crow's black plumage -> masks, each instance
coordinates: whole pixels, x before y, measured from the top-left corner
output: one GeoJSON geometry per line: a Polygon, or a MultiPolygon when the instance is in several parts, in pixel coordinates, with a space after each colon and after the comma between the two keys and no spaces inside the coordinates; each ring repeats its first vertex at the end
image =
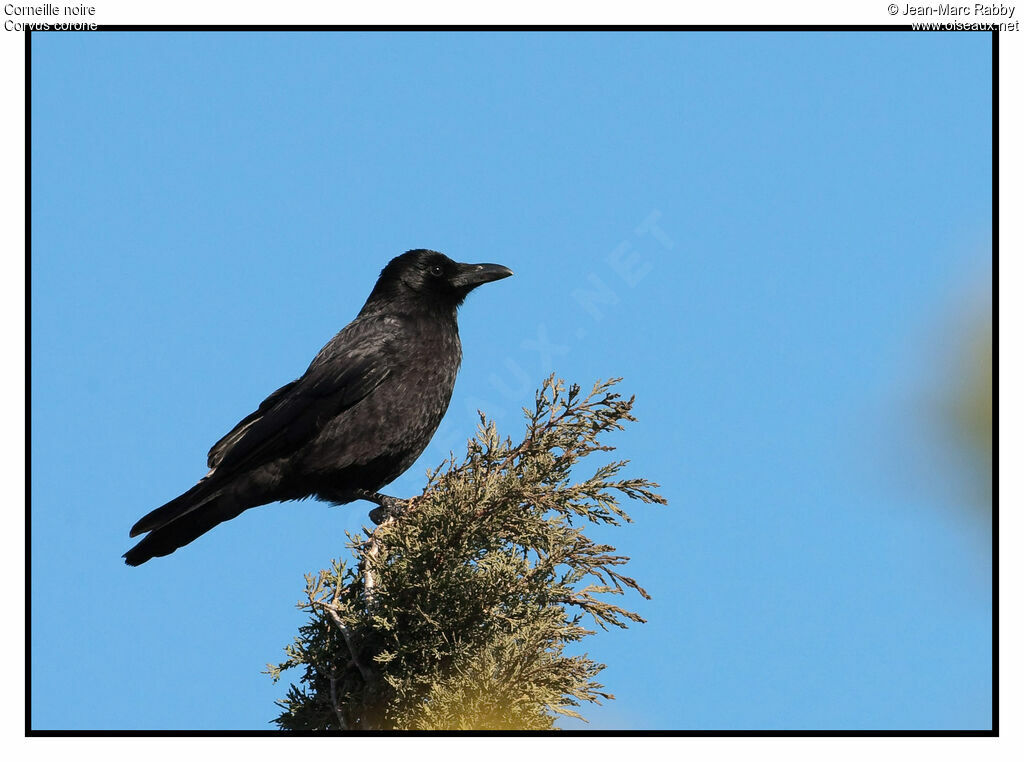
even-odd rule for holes
{"type": "Polygon", "coordinates": [[[398,256],[385,267],[359,315],[320,351],[302,377],[278,389],[211,448],[208,457],[209,472],[194,487],[138,520],[129,535],[149,534],[123,556],[134,567],[156,556],[165,556],[247,509],[275,501],[315,497],[338,504],[364,498],[392,510],[401,502],[375,493],[403,473],[425,449],[448,407],[462,355],[455,312],[470,291],[478,286],[513,274],[504,265],[456,263],[439,252],[419,249],[398,256]]]}

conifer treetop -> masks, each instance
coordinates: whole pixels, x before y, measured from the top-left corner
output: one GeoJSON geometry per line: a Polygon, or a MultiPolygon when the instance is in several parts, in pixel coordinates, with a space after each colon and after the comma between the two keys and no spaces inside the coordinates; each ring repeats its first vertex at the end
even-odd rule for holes
{"type": "Polygon", "coordinates": [[[605,667],[584,655],[566,656],[564,647],[594,633],[583,625],[621,627],[645,621],[638,613],[611,601],[631,590],[645,598],[650,597],[637,581],[622,572],[628,558],[586,536],[587,525],[630,522],[620,498],[666,504],[650,480],[620,476],[629,461],[615,460],[597,466],[589,477],[579,481],[573,470],[585,456],[614,450],[600,438],[632,421],[633,402],[612,391],[620,378],[596,383],[589,394],[552,376],[545,380],[526,416],[526,433],[516,445],[481,414],[478,430],[461,462],[453,455],[428,474],[427,484],[401,517],[388,519],[366,534],[349,535],[352,562],[339,561],[306,579],[306,594],[299,606],[311,615],[280,664],[267,669],[276,681],[286,669],[302,669],[300,685],[292,685],[276,721],[280,728],[302,730],[398,729],[551,729],[558,715],[578,717],[580,704],[612,698],[594,678],[605,667]]]}

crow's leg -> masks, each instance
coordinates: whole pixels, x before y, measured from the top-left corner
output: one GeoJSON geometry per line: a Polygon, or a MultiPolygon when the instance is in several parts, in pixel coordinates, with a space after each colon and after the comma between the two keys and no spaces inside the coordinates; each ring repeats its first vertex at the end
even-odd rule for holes
{"type": "Polygon", "coordinates": [[[356,489],[351,492],[357,498],[376,503],[378,507],[369,513],[369,518],[373,523],[378,525],[388,518],[401,516],[408,505],[409,501],[366,490],[356,489]]]}

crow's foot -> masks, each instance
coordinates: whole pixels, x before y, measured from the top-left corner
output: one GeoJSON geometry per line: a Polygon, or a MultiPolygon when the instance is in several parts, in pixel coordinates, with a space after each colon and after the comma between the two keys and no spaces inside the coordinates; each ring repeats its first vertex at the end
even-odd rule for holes
{"type": "Polygon", "coordinates": [[[409,501],[366,490],[355,490],[354,493],[357,497],[378,504],[377,508],[370,511],[369,518],[375,525],[379,525],[388,518],[401,516],[407,508],[409,501]]]}

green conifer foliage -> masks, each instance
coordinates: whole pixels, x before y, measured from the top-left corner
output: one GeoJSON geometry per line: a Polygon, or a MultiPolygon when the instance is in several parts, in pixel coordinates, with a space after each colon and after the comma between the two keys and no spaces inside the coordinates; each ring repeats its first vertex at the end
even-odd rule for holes
{"type": "Polygon", "coordinates": [[[588,524],[617,524],[630,519],[618,503],[622,497],[663,505],[666,501],[652,490],[659,485],[642,478],[618,478],[626,460],[601,465],[584,481],[573,481],[574,466],[588,454],[613,450],[598,438],[632,420],[632,401],[610,390],[620,379],[597,383],[587,397],[551,376],[538,391],[533,409],[524,408],[528,428],[520,444],[500,438],[495,426],[484,418],[461,463],[453,456],[428,476],[428,485],[399,518],[389,518],[367,536],[349,536],[352,562],[333,562],[331,568],[306,577],[306,598],[298,605],[311,615],[279,665],[268,668],[276,681],[286,669],[301,669],[299,685],[291,685],[276,722],[281,728],[299,730],[440,729],[551,729],[558,715],[578,716],[580,704],[613,698],[594,677],[605,667],[585,655],[566,656],[564,647],[594,633],[584,625],[627,627],[627,622],[644,622],[639,615],[610,601],[629,590],[650,597],[636,581],[620,572],[628,559],[585,535],[588,524]]]}

